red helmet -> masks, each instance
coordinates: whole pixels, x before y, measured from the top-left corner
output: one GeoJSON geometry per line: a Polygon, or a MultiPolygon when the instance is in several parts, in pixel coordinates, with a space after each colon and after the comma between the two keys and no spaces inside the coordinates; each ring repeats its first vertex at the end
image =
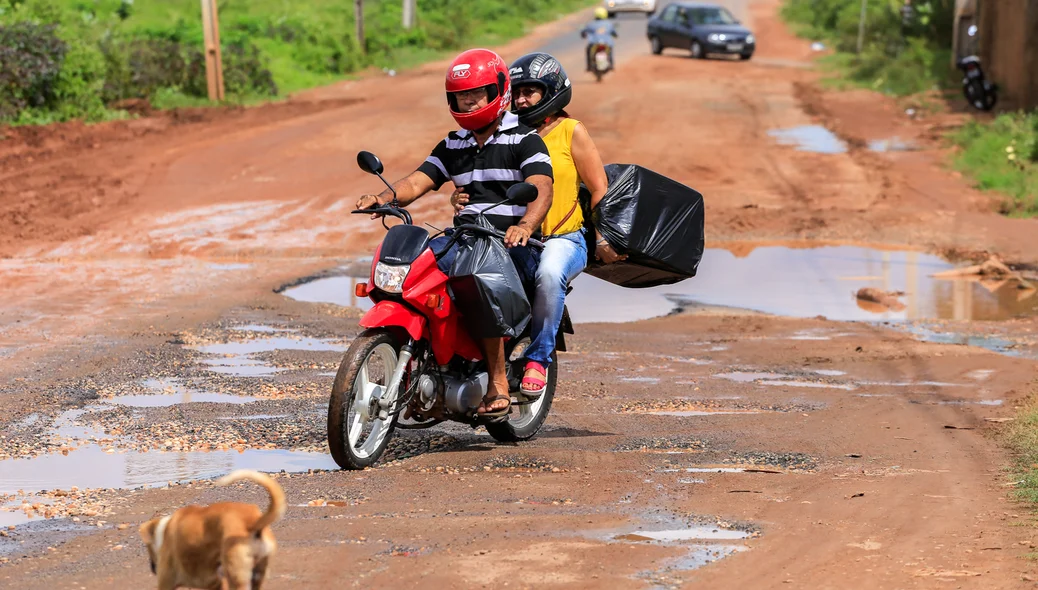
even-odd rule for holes
{"type": "Polygon", "coordinates": [[[485,128],[494,123],[500,115],[509,110],[511,99],[510,81],[506,63],[497,53],[486,49],[473,49],[464,52],[452,61],[446,74],[446,93],[452,116],[463,129],[474,131],[485,128]],[[470,113],[460,113],[454,93],[486,87],[489,101],[486,107],[470,113]]]}

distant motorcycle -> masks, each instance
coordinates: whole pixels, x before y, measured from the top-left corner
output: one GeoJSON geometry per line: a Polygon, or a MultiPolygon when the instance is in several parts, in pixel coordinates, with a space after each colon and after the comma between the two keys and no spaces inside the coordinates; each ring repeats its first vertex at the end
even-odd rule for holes
{"type": "Polygon", "coordinates": [[[612,61],[611,54],[611,47],[603,43],[597,43],[591,49],[593,57],[592,62],[592,69],[597,82],[601,82],[604,75],[611,70],[611,65],[612,61]]]}
{"type": "MultiPolygon", "coordinates": [[[[980,63],[980,58],[975,55],[969,55],[959,60],[956,64],[962,72],[962,92],[966,98],[966,102],[972,105],[976,110],[988,111],[994,108],[994,104],[999,101],[999,87],[985,78],[980,63]]],[[[968,35],[972,38],[977,36],[977,25],[969,27],[968,35]]]]}

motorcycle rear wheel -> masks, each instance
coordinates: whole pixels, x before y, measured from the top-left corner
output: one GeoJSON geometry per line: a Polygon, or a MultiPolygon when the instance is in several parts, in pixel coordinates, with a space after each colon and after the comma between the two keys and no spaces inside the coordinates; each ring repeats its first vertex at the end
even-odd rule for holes
{"type": "MultiPolygon", "coordinates": [[[[549,414],[556,389],[558,370],[557,353],[553,353],[549,364],[545,392],[539,397],[532,400],[524,395],[521,390],[512,394],[522,405],[513,405],[507,420],[486,425],[488,433],[498,442],[518,442],[532,439],[538,432],[549,414]]],[[[524,369],[523,354],[530,343],[529,337],[525,337],[519,341],[509,354],[509,371],[516,372],[520,381],[524,369]]]]}
{"type": "Polygon", "coordinates": [[[371,466],[379,460],[391,439],[397,418],[393,413],[386,420],[378,417],[378,400],[384,395],[399,358],[400,345],[388,330],[372,329],[364,332],[355,339],[345,354],[333,383],[328,412],[328,441],[330,454],[342,469],[357,470],[371,466]]]}

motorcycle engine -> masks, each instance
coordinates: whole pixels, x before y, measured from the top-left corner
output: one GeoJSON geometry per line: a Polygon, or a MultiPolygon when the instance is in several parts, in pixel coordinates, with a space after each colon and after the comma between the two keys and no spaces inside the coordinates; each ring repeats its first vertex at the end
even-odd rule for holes
{"type": "Polygon", "coordinates": [[[451,377],[444,377],[446,387],[445,398],[446,407],[453,413],[468,414],[477,409],[486,393],[489,382],[488,373],[480,372],[467,379],[458,379],[451,377]]]}

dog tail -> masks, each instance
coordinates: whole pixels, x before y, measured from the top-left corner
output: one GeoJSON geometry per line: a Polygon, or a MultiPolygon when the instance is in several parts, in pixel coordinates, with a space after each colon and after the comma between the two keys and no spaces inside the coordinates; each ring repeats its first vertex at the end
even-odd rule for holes
{"type": "Polygon", "coordinates": [[[255,534],[282,518],[286,511],[287,504],[283,490],[277,482],[265,474],[252,470],[237,470],[217,480],[216,485],[225,486],[240,481],[248,480],[258,484],[265,488],[270,496],[270,504],[267,510],[255,523],[250,529],[251,533],[255,534]]]}

